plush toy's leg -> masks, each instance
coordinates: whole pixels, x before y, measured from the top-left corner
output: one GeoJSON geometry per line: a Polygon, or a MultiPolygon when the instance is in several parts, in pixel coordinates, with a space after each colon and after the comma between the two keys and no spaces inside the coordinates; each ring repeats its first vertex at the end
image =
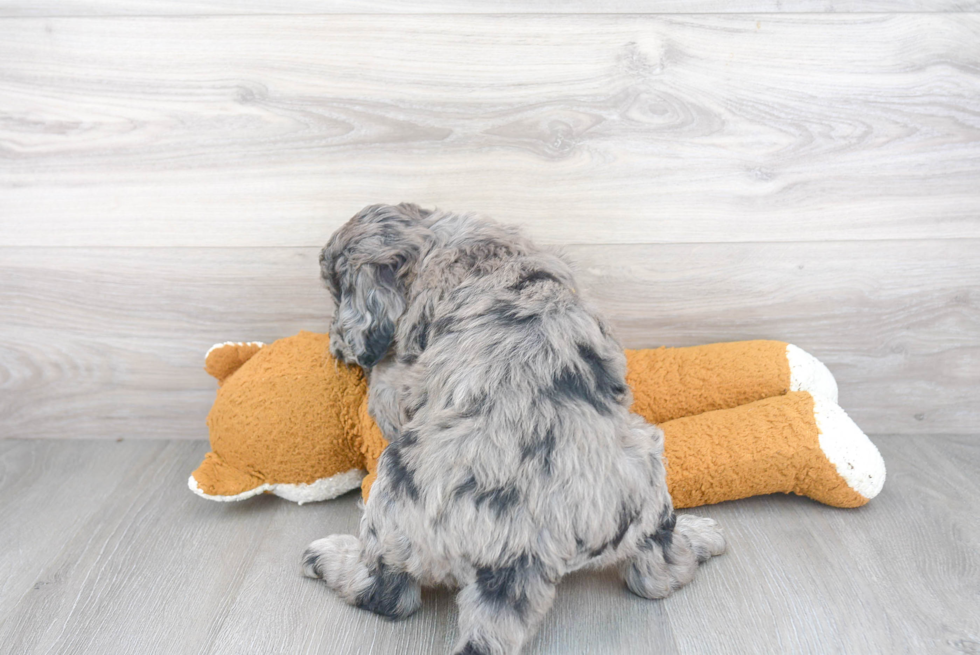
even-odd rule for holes
{"type": "Polygon", "coordinates": [[[459,611],[459,637],[454,654],[459,655],[516,655],[529,637],[533,634],[541,620],[551,606],[555,593],[555,586],[537,574],[529,571],[515,574],[514,567],[499,571],[479,570],[475,581],[464,586],[457,596],[459,611]]]}
{"type": "Polygon", "coordinates": [[[312,542],[303,555],[303,572],[309,577],[321,579],[348,603],[357,607],[372,611],[389,619],[400,619],[408,617],[421,606],[421,590],[419,582],[407,573],[393,570],[387,567],[383,561],[377,561],[367,566],[359,540],[352,535],[342,535],[338,534],[312,542]]]}
{"type": "Polygon", "coordinates": [[[809,391],[837,402],[837,387],[833,377],[821,362],[796,346],[776,341],[746,341],[682,348],[665,348],[645,350],[627,350],[628,369],[627,380],[633,392],[634,400],[632,411],[657,424],[670,420],[714,410],[730,408],[793,391],[809,391]]]}
{"type": "Polygon", "coordinates": [[[828,399],[834,403],[838,403],[838,387],[835,379],[829,370],[822,362],[806,351],[792,344],[787,344],[786,355],[790,371],[789,391],[808,391],[813,395],[828,399]]]}
{"type": "Polygon", "coordinates": [[[190,489],[199,495],[213,499],[231,498],[238,499],[245,497],[254,490],[255,494],[261,493],[264,481],[254,475],[241,471],[229,465],[213,452],[208,452],[200,466],[192,474],[188,482],[190,489]]]}
{"type": "Polygon", "coordinates": [[[874,445],[834,402],[807,392],[790,392],[785,395],[761,400],[732,409],[718,410],[663,423],[668,487],[676,507],[690,507],[757,495],[781,492],[804,495],[826,504],[841,507],[856,507],[864,504],[881,490],[885,476],[884,463],[874,445]]]}
{"type": "Polygon", "coordinates": [[[631,592],[645,598],[664,598],[693,580],[699,565],[714,556],[725,552],[725,539],[717,523],[711,519],[689,515],[675,516],[672,511],[669,518],[656,532],[641,543],[639,555],[620,565],[620,572],[631,592]]]}

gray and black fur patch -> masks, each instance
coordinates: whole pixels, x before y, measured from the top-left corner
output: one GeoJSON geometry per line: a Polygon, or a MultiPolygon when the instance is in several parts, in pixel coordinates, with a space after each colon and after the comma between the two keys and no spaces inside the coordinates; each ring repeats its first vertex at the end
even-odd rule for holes
{"type": "Polygon", "coordinates": [[[473,642],[469,641],[463,648],[463,649],[459,651],[458,655],[490,655],[490,651],[478,646],[473,642]]]}
{"type": "MultiPolygon", "coordinates": [[[[387,308],[381,294],[369,293],[365,300],[365,307],[372,319],[363,336],[364,342],[362,351],[357,354],[357,363],[365,368],[371,368],[384,357],[394,340],[396,328],[395,322],[388,317],[387,308]]],[[[374,272],[375,285],[380,289],[386,289],[398,294],[397,272],[395,265],[384,265],[375,267],[374,272]]]]}
{"type": "Polygon", "coordinates": [[[475,503],[477,507],[485,504],[494,511],[499,518],[502,515],[508,510],[516,505],[520,499],[520,493],[517,488],[512,487],[502,487],[491,489],[487,491],[479,493],[475,496],[475,503]]]}
{"type": "Polygon", "coordinates": [[[428,396],[424,391],[416,400],[413,404],[404,407],[404,412],[405,422],[412,420],[416,415],[428,402],[428,396]]]}
{"type": "Polygon", "coordinates": [[[431,325],[431,338],[437,338],[446,334],[453,332],[458,323],[458,318],[450,314],[436,319],[431,325]]]}
{"type": "Polygon", "coordinates": [[[387,568],[384,563],[379,563],[377,570],[369,587],[356,598],[355,606],[368,610],[387,618],[392,619],[402,618],[399,606],[406,592],[416,582],[405,572],[394,572],[387,568]]]}
{"type": "Polygon", "coordinates": [[[364,339],[364,350],[357,354],[357,363],[364,368],[370,368],[379,362],[385,355],[393,340],[395,332],[395,324],[386,319],[381,319],[378,324],[365,332],[364,339]]]}
{"type": "Polygon", "coordinates": [[[639,518],[640,513],[638,510],[629,508],[624,505],[620,510],[619,519],[616,532],[613,537],[598,547],[589,552],[589,556],[594,558],[602,554],[609,548],[615,549],[619,547],[631,525],[639,518]]]}
{"type": "Polygon", "coordinates": [[[476,492],[477,486],[476,479],[471,473],[463,483],[456,487],[453,494],[455,498],[459,499],[476,492]]]}
{"type": "Polygon", "coordinates": [[[521,498],[520,493],[516,487],[499,487],[478,491],[479,487],[475,478],[472,473],[453,491],[453,498],[461,499],[472,495],[474,505],[478,508],[485,505],[494,511],[498,518],[517,504],[521,498]]]}
{"type": "Polygon", "coordinates": [[[419,497],[419,491],[414,479],[414,472],[405,464],[400,444],[392,442],[382,453],[378,467],[383,469],[385,475],[390,481],[390,492],[395,493],[404,493],[415,502],[419,497]]]}
{"type": "Polygon", "coordinates": [[[402,447],[408,447],[416,445],[418,442],[418,433],[414,430],[409,429],[401,432],[398,438],[398,444],[402,447]]]}
{"type": "Polygon", "coordinates": [[[530,285],[540,282],[547,281],[558,283],[562,282],[554,274],[541,270],[534,270],[524,275],[514,284],[510,288],[517,291],[521,291],[530,285]]]}
{"type": "Polygon", "coordinates": [[[453,398],[450,397],[446,399],[446,407],[443,409],[453,410],[456,416],[460,418],[473,418],[488,410],[491,404],[490,397],[484,393],[466,400],[465,405],[453,407],[453,398]]]}
{"type": "Polygon", "coordinates": [[[585,361],[592,374],[597,395],[601,397],[610,399],[615,402],[620,402],[627,392],[627,388],[622,379],[611,368],[611,364],[600,356],[593,347],[585,344],[577,344],[578,355],[585,361]]]}
{"type": "Polygon", "coordinates": [[[577,350],[589,373],[588,377],[574,368],[564,366],[554,378],[550,392],[552,397],[559,400],[576,401],[585,401],[602,415],[610,415],[613,405],[621,403],[627,391],[627,387],[611,369],[611,364],[599,356],[593,348],[579,343],[577,350]]]}
{"type": "Polygon", "coordinates": [[[533,459],[539,462],[544,472],[549,475],[552,473],[552,460],[556,445],[556,436],[553,427],[549,427],[541,437],[533,437],[521,446],[521,461],[525,462],[533,459]]]}
{"type": "Polygon", "coordinates": [[[520,328],[529,326],[541,320],[541,314],[536,311],[523,308],[518,305],[505,301],[499,301],[490,308],[488,314],[494,318],[496,323],[505,328],[520,328]]]}
{"type": "Polygon", "coordinates": [[[406,352],[400,355],[398,359],[400,363],[408,365],[415,364],[421,354],[425,351],[428,346],[430,325],[430,321],[427,316],[423,316],[416,322],[412,325],[407,337],[406,352]]]}
{"type": "Polygon", "coordinates": [[[642,549],[651,550],[655,546],[659,546],[663,549],[665,561],[669,561],[668,552],[673,540],[673,534],[676,523],[676,514],[671,508],[667,507],[661,517],[657,530],[649,535],[646,535],[640,545],[642,549]]]}
{"type": "Polygon", "coordinates": [[[429,332],[430,327],[428,318],[423,318],[417,323],[416,323],[413,337],[419,352],[424,352],[428,346],[429,332]]]}
{"type": "Polygon", "coordinates": [[[315,551],[309,550],[305,553],[303,564],[304,568],[314,572],[319,577],[323,576],[322,575],[318,565],[319,556],[315,551]]]}
{"type": "Polygon", "coordinates": [[[510,608],[521,618],[525,617],[528,605],[528,599],[525,588],[529,578],[533,573],[534,564],[526,554],[521,554],[513,564],[501,567],[483,567],[477,569],[476,582],[482,597],[493,608],[498,611],[510,608]]]}

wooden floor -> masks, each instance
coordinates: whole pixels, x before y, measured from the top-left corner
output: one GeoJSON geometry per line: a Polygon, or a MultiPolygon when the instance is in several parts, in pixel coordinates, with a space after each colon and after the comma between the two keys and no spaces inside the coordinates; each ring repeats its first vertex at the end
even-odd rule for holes
{"type": "MultiPolygon", "coordinates": [[[[168,441],[0,440],[0,653],[50,653],[326,653],[332,654],[447,653],[455,637],[456,607],[449,591],[425,592],[422,611],[404,622],[392,623],[342,604],[319,582],[301,577],[298,559],[307,542],[330,533],[355,531],[359,516],[356,495],[303,507],[270,496],[232,505],[209,502],[190,494],[184,482],[208,447],[204,442],[168,441]]],[[[562,583],[554,607],[526,652],[535,654],[690,653],[976,653],[980,647],[980,479],[980,441],[975,437],[902,436],[876,438],[890,471],[883,493],[864,508],[843,511],[791,496],[759,497],[690,511],[721,521],[730,539],[730,552],[705,566],[691,585],[664,601],[646,601],[628,593],[612,571],[576,574],[562,583]]]]}

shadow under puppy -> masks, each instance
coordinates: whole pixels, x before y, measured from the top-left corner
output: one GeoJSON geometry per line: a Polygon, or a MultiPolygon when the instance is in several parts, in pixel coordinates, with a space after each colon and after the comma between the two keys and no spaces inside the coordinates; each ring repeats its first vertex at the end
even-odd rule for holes
{"type": "Polygon", "coordinates": [[[329,342],[336,358],[365,367],[369,381],[369,409],[388,441],[360,527],[360,536],[334,535],[311,543],[303,558],[304,573],[323,580],[347,602],[390,618],[405,618],[420,606],[420,585],[458,585],[459,639],[454,652],[468,655],[517,653],[550,607],[558,580],[576,569],[617,565],[630,590],[646,598],[662,598],[692,579],[698,564],[725,551],[725,539],[713,520],[675,513],[665,483],[662,431],[629,411],[632,401],[622,349],[596,311],[580,298],[570,266],[557,255],[537,248],[516,229],[473,216],[421,209],[404,204],[368,206],[337,231],[321,253],[321,273],[337,304],[329,342]]]}

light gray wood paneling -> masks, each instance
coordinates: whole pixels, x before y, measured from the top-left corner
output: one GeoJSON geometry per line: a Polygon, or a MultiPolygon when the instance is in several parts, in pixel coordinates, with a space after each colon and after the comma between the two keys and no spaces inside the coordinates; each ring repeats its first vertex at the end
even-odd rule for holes
{"type": "MultiPolygon", "coordinates": [[[[910,244],[899,241],[811,243],[695,244],[572,247],[565,250],[576,264],[585,294],[610,318],[627,347],[677,346],[755,338],[791,340],[824,360],[839,379],[842,405],[868,433],[969,433],[980,420],[976,398],[980,396],[980,257],[980,242],[932,240],[910,244]]],[[[205,438],[204,418],[214,398],[215,382],[202,371],[203,354],[214,342],[272,340],[303,330],[326,331],[331,311],[328,295],[319,285],[316,248],[196,249],[30,249],[0,248],[0,305],[6,309],[0,333],[0,436],[205,438]]]]}
{"type": "Polygon", "coordinates": [[[215,381],[203,371],[203,356],[212,344],[227,341],[271,341],[301,330],[326,331],[332,308],[329,296],[320,284],[316,249],[77,249],[0,249],[0,306],[5,308],[0,330],[0,436],[207,439],[204,418],[214,398],[215,381]]]}
{"type": "Polygon", "coordinates": [[[367,14],[425,14],[448,13],[458,14],[541,13],[556,14],[579,13],[591,14],[620,13],[650,14],[661,13],[682,13],[686,14],[766,12],[785,13],[826,12],[939,13],[979,11],[980,5],[976,0],[803,0],[791,2],[779,0],[608,0],[601,1],[575,0],[560,2],[549,0],[446,0],[420,2],[408,0],[291,0],[287,2],[275,0],[37,0],[4,0],[0,5],[0,16],[95,16],[202,15],[362,13],[367,14]]]}
{"type": "MultiPolygon", "coordinates": [[[[328,653],[332,655],[447,652],[456,634],[456,609],[449,591],[426,592],[421,612],[403,622],[388,622],[343,604],[319,582],[300,577],[299,556],[307,542],[333,532],[354,533],[359,519],[356,494],[303,507],[269,496],[237,504],[209,503],[190,494],[184,481],[206,449],[204,444],[155,442],[21,442],[0,440],[0,509],[4,522],[0,570],[19,572],[0,593],[0,641],[10,653],[328,653]]],[[[980,465],[980,440],[973,437],[886,437],[876,440],[890,470],[883,493],[864,508],[842,511],[790,496],[758,497],[690,511],[719,520],[729,536],[730,552],[704,566],[693,583],[664,601],[645,601],[629,594],[611,571],[576,574],[560,584],[555,605],[526,651],[527,655],[642,653],[963,653],[980,648],[980,602],[975,589],[980,570],[980,528],[975,518],[980,489],[974,473],[980,465]]]]}
{"type": "Polygon", "coordinates": [[[77,246],[311,246],[368,202],[408,200],[485,213],[525,223],[535,237],[553,243],[715,242],[980,237],[980,15],[793,15],[662,16],[303,16],[0,20],[0,245],[77,246]]]}

